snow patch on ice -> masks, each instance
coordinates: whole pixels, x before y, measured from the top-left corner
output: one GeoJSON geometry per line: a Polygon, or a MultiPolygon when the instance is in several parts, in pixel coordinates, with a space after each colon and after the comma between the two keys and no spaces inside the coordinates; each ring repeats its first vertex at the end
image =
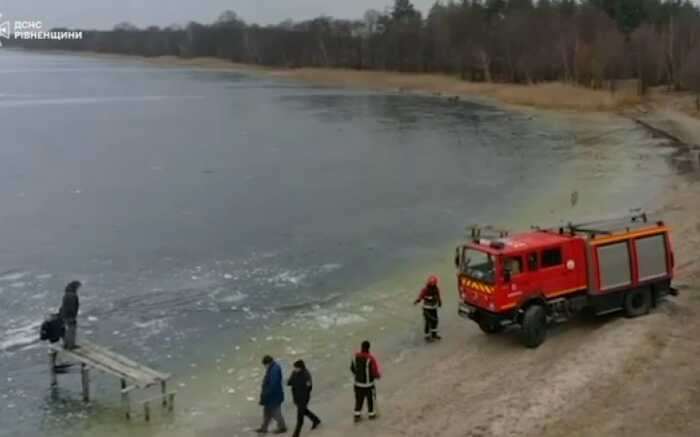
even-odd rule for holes
{"type": "Polygon", "coordinates": [[[159,334],[167,328],[168,326],[166,319],[156,319],[146,322],[135,322],[132,324],[136,327],[146,332],[141,336],[141,340],[142,339],[148,338],[159,334]]]}
{"type": "Polygon", "coordinates": [[[307,276],[307,273],[289,271],[285,271],[278,274],[269,279],[269,282],[273,283],[277,286],[283,286],[287,284],[291,284],[295,286],[300,285],[307,276]]]}
{"type": "Polygon", "coordinates": [[[342,264],[336,263],[329,263],[321,266],[320,265],[320,270],[327,273],[330,272],[341,269],[342,268],[342,264]]]}
{"type": "Polygon", "coordinates": [[[8,329],[5,334],[0,340],[0,351],[5,351],[17,349],[26,346],[28,346],[38,341],[39,336],[38,329],[41,323],[40,322],[36,322],[15,328],[8,329]]]}
{"type": "Polygon", "coordinates": [[[220,289],[215,294],[215,299],[222,303],[226,303],[230,304],[234,303],[238,303],[248,298],[248,295],[239,291],[235,291],[220,289]]]}
{"type": "Polygon", "coordinates": [[[367,319],[357,314],[348,313],[344,314],[331,312],[331,313],[321,314],[315,315],[315,322],[323,329],[327,329],[361,323],[367,322],[367,319]]]}
{"type": "Polygon", "coordinates": [[[3,275],[0,276],[0,281],[8,282],[13,281],[17,281],[23,278],[29,274],[28,272],[22,271],[20,272],[15,272],[7,273],[3,275]]]}

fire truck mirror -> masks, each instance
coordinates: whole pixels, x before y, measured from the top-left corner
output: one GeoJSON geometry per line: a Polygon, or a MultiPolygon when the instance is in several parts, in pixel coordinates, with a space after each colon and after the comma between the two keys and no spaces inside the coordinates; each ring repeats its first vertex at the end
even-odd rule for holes
{"type": "Polygon", "coordinates": [[[461,247],[457,247],[455,251],[455,255],[454,260],[455,267],[459,269],[461,265],[461,257],[460,253],[461,251],[461,247]]]}

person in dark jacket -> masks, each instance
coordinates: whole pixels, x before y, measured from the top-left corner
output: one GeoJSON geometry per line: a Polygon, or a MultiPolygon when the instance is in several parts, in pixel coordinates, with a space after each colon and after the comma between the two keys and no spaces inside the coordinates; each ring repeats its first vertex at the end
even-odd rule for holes
{"type": "Polygon", "coordinates": [[[375,386],[375,381],[381,378],[381,370],[378,362],[370,352],[370,345],[369,341],[364,341],[361,346],[361,352],[355,354],[351,363],[350,369],[354,376],[355,407],[354,412],[354,418],[355,422],[361,421],[361,413],[365,399],[367,400],[368,414],[369,419],[372,420],[376,418],[375,407],[375,399],[376,395],[375,386]]]}
{"type": "Polygon", "coordinates": [[[59,313],[60,318],[64,321],[65,326],[64,343],[64,348],[68,350],[72,350],[80,347],[76,344],[77,328],[77,318],[79,311],[79,300],[77,292],[82,284],[78,281],[72,281],[66,286],[62,303],[59,313]]]}
{"type": "Polygon", "coordinates": [[[283,378],[281,367],[271,356],[267,355],[261,360],[266,369],[266,373],[263,380],[260,401],[260,405],[263,406],[263,421],[261,427],[255,431],[259,433],[266,433],[270,422],[274,419],[277,425],[277,430],[273,432],[277,434],[285,433],[287,430],[286,424],[281,410],[281,406],[284,401],[283,378]]]}
{"type": "Polygon", "coordinates": [[[310,372],[307,369],[303,360],[299,360],[294,363],[294,367],[287,384],[291,387],[294,402],[297,407],[297,421],[293,437],[299,437],[303,424],[305,416],[310,418],[312,422],[312,429],[316,428],[320,425],[321,421],[315,414],[308,409],[312,387],[312,380],[310,372]]]}
{"type": "Polygon", "coordinates": [[[424,329],[425,339],[429,341],[442,339],[441,338],[438,333],[438,324],[439,320],[438,315],[438,308],[442,306],[442,302],[438,285],[438,278],[435,276],[430,276],[425,287],[423,288],[418,297],[414,302],[414,306],[422,301],[423,303],[424,329]]]}

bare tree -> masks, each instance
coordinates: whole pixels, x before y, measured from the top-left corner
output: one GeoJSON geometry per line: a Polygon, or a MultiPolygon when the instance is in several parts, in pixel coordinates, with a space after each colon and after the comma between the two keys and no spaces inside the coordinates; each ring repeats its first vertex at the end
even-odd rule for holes
{"type": "Polygon", "coordinates": [[[695,93],[695,102],[696,112],[700,113],[700,46],[696,46],[689,54],[686,62],[681,73],[681,80],[683,85],[695,93]]]}

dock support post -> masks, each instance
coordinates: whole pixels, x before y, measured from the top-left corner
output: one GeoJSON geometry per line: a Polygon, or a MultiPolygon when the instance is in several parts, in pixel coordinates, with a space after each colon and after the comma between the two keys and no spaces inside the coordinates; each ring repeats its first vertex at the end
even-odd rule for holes
{"type": "Polygon", "coordinates": [[[175,393],[170,393],[168,397],[168,412],[172,413],[174,410],[174,405],[175,393]]]}
{"type": "Polygon", "coordinates": [[[162,406],[165,407],[167,406],[166,385],[167,384],[166,381],[161,381],[161,388],[162,402],[162,406]]]}
{"type": "Polygon", "coordinates": [[[81,371],[82,391],[83,401],[87,403],[90,401],[90,389],[89,368],[83,363],[81,363],[81,371]]]}
{"type": "Polygon", "coordinates": [[[128,391],[126,391],[127,384],[126,380],[122,378],[121,381],[121,397],[122,405],[125,410],[125,416],[128,421],[131,416],[130,404],[129,395],[128,391]]]}
{"type": "Polygon", "coordinates": [[[57,352],[53,350],[50,350],[49,353],[50,376],[51,380],[51,387],[56,387],[57,385],[57,377],[56,368],[57,356],[57,352]]]}
{"type": "Polygon", "coordinates": [[[145,403],[144,401],[144,413],[145,421],[148,422],[150,421],[150,402],[146,401],[145,403]]]}

